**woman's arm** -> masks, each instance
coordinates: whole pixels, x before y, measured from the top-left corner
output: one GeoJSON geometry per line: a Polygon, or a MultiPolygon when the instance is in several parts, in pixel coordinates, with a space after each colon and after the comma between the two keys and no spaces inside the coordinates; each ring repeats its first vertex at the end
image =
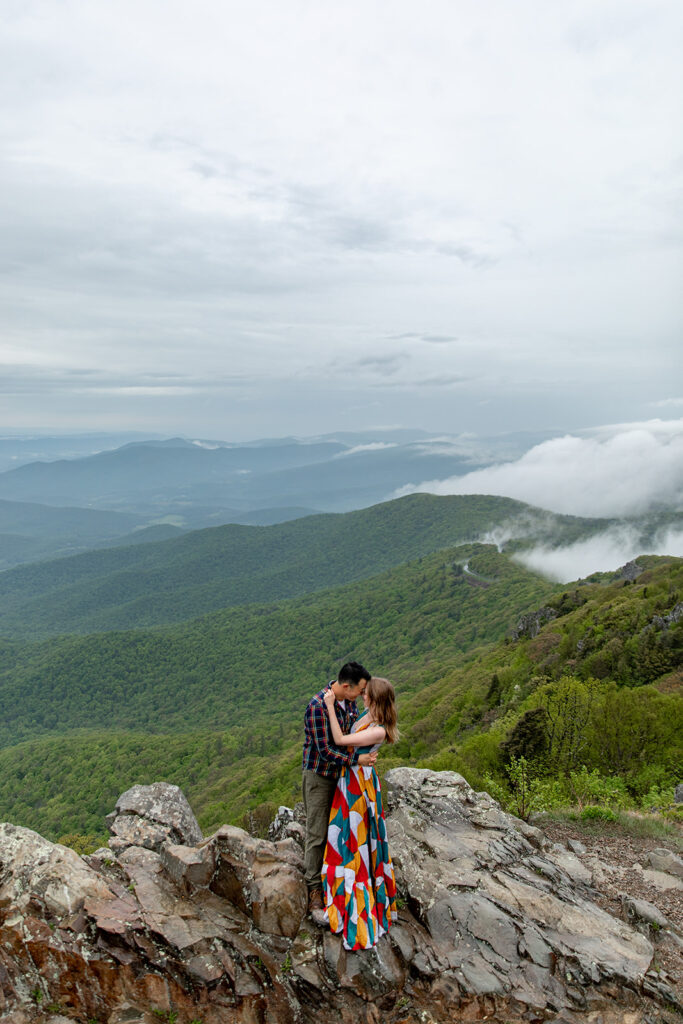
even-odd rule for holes
{"type": "Polygon", "coordinates": [[[374,725],[355,733],[343,734],[334,710],[335,697],[333,691],[329,688],[324,698],[333,739],[335,744],[345,746],[371,746],[384,740],[385,736],[385,730],[382,726],[374,725]]]}

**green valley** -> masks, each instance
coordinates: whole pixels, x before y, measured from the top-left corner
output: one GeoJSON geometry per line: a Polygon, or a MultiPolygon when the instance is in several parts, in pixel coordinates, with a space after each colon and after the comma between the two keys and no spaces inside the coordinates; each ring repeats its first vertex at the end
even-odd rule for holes
{"type": "Polygon", "coordinates": [[[93,551],[57,561],[22,566],[0,573],[0,635],[32,637],[75,632],[81,633],[147,627],[184,621],[224,607],[291,598],[367,578],[440,549],[474,541],[500,524],[522,521],[536,539],[565,545],[604,529],[609,522],[549,514],[506,498],[477,495],[440,497],[416,494],[354,512],[312,516],[270,526],[225,526],[195,531],[163,542],[93,551]]]}
{"type": "Polygon", "coordinates": [[[381,771],[402,763],[462,771],[473,784],[514,802],[516,783],[506,767],[512,757],[531,766],[525,784],[539,801],[583,788],[597,800],[609,790],[613,802],[650,798],[675,782],[682,758],[683,702],[681,695],[683,561],[651,557],[638,559],[642,570],[635,580],[606,576],[564,588],[536,577],[490,546],[465,545],[438,552],[347,586],[273,604],[230,608],[178,626],[47,640],[37,644],[4,641],[1,683],[0,816],[56,837],[72,832],[102,834],[102,817],[129,784],[163,778],[182,786],[207,831],[224,821],[240,821],[250,808],[264,821],[279,802],[292,803],[298,795],[301,720],[306,700],[349,657],[357,657],[397,683],[402,737],[397,745],[382,752],[381,771]],[[544,613],[524,619],[518,636],[513,633],[522,616],[541,608],[544,613]]]}

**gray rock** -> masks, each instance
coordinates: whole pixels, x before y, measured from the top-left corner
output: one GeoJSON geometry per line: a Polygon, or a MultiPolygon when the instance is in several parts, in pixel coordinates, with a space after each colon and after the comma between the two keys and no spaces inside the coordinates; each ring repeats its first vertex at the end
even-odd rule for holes
{"type": "Polygon", "coordinates": [[[468,991],[499,996],[504,962],[515,968],[533,962],[538,968],[569,957],[588,986],[597,978],[622,978],[637,987],[652,958],[653,948],[648,939],[596,907],[584,885],[591,875],[568,850],[539,850],[518,830],[516,820],[502,812],[490,797],[475,794],[457,773],[399,768],[387,772],[385,788],[390,850],[400,868],[401,884],[428,934],[433,949],[443,959],[445,949],[463,950],[468,966],[464,984],[468,991]]]}
{"type": "Polygon", "coordinates": [[[110,848],[116,855],[131,846],[138,846],[159,852],[163,846],[171,841],[172,832],[171,828],[158,826],[143,818],[130,814],[122,814],[115,818],[110,828],[112,834],[108,844],[110,848]]]}
{"type": "Polygon", "coordinates": [[[659,910],[656,906],[644,900],[639,900],[622,894],[621,901],[623,910],[627,919],[637,925],[642,923],[649,927],[654,926],[655,929],[665,929],[669,927],[669,921],[659,910]]]}
{"type": "Polygon", "coordinates": [[[650,627],[659,630],[667,629],[671,625],[677,624],[683,617],[683,602],[679,602],[674,607],[666,616],[654,616],[651,621],[650,627]]]}
{"type": "Polygon", "coordinates": [[[20,915],[27,911],[32,900],[38,899],[48,913],[57,918],[62,918],[79,912],[86,898],[113,899],[113,895],[105,881],[72,849],[50,842],[31,830],[7,823],[0,823],[0,909],[12,905],[20,915]]]}
{"type": "Polygon", "coordinates": [[[674,793],[674,802],[678,804],[683,803],[683,783],[679,783],[676,787],[674,793]]]}
{"type": "Polygon", "coordinates": [[[209,844],[201,848],[167,844],[160,850],[161,860],[164,868],[176,884],[185,891],[189,892],[195,889],[209,886],[216,868],[215,848],[209,844]]]}
{"type": "Polygon", "coordinates": [[[683,879],[683,859],[671,851],[663,848],[657,848],[647,854],[646,861],[652,868],[658,871],[662,871],[683,879]]]}
{"type": "Polygon", "coordinates": [[[268,830],[268,839],[273,842],[279,841],[285,839],[293,839],[303,850],[305,842],[305,826],[297,819],[296,811],[284,806],[280,806],[276,815],[268,830]]]}
{"type": "Polygon", "coordinates": [[[636,561],[630,561],[618,569],[614,575],[615,580],[622,579],[632,581],[636,579],[644,570],[636,561]]]}
{"type": "Polygon", "coordinates": [[[579,841],[575,839],[569,839],[566,844],[568,849],[573,853],[578,856],[582,856],[587,853],[587,849],[585,845],[579,841]]]}
{"type": "MultiPolygon", "coordinates": [[[[266,842],[227,825],[199,845],[176,842],[177,821],[165,820],[136,796],[123,800],[111,826],[114,838],[137,840],[118,853],[114,867],[104,867],[102,856],[85,859],[28,831],[0,825],[0,1019],[5,1024],[38,1024],[39,1012],[30,995],[40,985],[45,1005],[68,1005],[72,1018],[106,1020],[112,1024],[149,1024],[150,1009],[207,1024],[252,1024],[256,1020],[293,1024],[376,1024],[399,1007],[424,1021],[493,1019],[517,1024],[540,1019],[597,1024],[646,1024],[646,1012],[623,1010],[641,998],[644,984],[654,1000],[671,999],[671,992],[650,971],[653,947],[644,935],[600,910],[592,901],[573,852],[553,848],[537,830],[504,813],[487,793],[475,793],[460,774],[401,768],[387,773],[385,786],[389,840],[401,894],[399,918],[372,951],[346,952],[339,936],[312,926],[305,914],[307,898],[301,851],[294,838],[266,842]],[[151,829],[168,835],[158,851],[141,844],[151,829]]],[[[296,812],[279,812],[283,828],[301,824],[296,812]]]]}
{"type": "Polygon", "coordinates": [[[116,815],[134,815],[160,825],[169,829],[173,842],[191,846],[196,845],[202,841],[203,835],[196,819],[182,791],[176,786],[163,782],[150,785],[135,785],[120,796],[116,804],[116,815]]]}
{"type": "Polygon", "coordinates": [[[252,918],[257,928],[263,932],[292,937],[297,933],[307,908],[308,897],[307,888],[303,879],[303,860],[300,849],[292,839],[274,843],[253,838],[242,830],[231,826],[222,826],[207,843],[214,849],[216,869],[211,882],[211,890],[232,902],[252,918]]]}
{"type": "Polygon", "coordinates": [[[522,616],[512,634],[512,639],[516,641],[524,637],[533,638],[537,636],[543,625],[557,617],[557,613],[555,609],[546,606],[534,612],[522,616]]]}

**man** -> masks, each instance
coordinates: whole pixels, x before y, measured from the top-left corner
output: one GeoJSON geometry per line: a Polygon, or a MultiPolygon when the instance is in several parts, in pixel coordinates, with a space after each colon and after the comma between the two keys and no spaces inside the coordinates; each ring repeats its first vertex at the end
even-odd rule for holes
{"type": "Polygon", "coordinates": [[[335,693],[335,711],[343,733],[348,734],[359,713],[355,700],[363,693],[371,674],[356,661],[344,664],[335,680],[310,700],[305,713],[305,735],[303,749],[303,800],[306,812],[306,829],[304,866],[309,895],[308,910],[317,924],[325,923],[321,877],[330,811],[338,779],[343,768],[357,764],[368,766],[374,765],[377,753],[359,755],[356,749],[338,746],[333,743],[323,698],[328,687],[335,693]]]}

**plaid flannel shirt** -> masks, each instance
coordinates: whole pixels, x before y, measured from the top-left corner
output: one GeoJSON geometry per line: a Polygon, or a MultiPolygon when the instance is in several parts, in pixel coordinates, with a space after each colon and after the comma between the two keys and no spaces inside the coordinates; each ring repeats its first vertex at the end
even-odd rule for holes
{"type": "MultiPolygon", "coordinates": [[[[328,686],[312,698],[306,709],[304,720],[305,734],[303,750],[303,769],[313,771],[322,776],[337,778],[344,767],[357,763],[358,757],[357,749],[350,754],[347,747],[337,746],[332,739],[324,699],[328,686]]],[[[343,734],[347,735],[358,716],[358,711],[355,701],[346,701],[346,709],[342,708],[339,702],[335,702],[335,711],[343,734]]]]}

